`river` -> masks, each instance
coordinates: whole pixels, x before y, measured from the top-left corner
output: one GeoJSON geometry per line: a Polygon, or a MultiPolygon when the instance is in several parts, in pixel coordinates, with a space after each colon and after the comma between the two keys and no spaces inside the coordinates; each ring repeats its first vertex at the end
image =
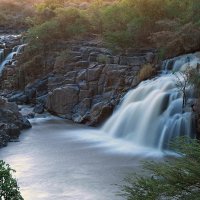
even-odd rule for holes
{"type": "Polygon", "coordinates": [[[151,154],[155,154],[147,149],[143,149],[141,157],[141,150],[130,144],[121,144],[122,141],[115,139],[109,140],[109,136],[105,135],[94,129],[89,129],[84,126],[75,125],[68,121],[52,117],[46,118],[36,118],[31,120],[33,128],[22,133],[18,142],[9,143],[8,147],[1,149],[0,154],[0,159],[4,160],[12,166],[17,172],[15,175],[17,177],[23,197],[27,200],[53,200],[57,199],[62,200],[118,200],[123,199],[115,194],[120,190],[113,184],[121,184],[124,177],[129,173],[133,171],[141,170],[141,165],[139,161],[144,159],[151,154]]]}

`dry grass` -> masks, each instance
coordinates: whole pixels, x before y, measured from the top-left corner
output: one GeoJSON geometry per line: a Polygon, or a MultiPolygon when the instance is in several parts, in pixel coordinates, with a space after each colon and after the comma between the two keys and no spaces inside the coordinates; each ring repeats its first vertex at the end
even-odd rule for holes
{"type": "Polygon", "coordinates": [[[143,65],[143,66],[139,73],[138,77],[140,81],[146,80],[150,78],[154,75],[155,75],[156,70],[155,69],[151,64],[147,64],[143,65]]]}

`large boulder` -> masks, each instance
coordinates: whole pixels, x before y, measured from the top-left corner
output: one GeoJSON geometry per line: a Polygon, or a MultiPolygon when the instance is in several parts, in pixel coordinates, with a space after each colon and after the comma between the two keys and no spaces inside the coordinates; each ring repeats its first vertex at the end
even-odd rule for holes
{"type": "Polygon", "coordinates": [[[31,126],[30,122],[22,116],[18,109],[18,107],[16,103],[11,102],[7,102],[6,98],[0,97],[0,147],[5,146],[7,143],[8,142],[13,139],[17,139],[22,129],[30,128],[31,126]]]}
{"type": "Polygon", "coordinates": [[[59,88],[56,89],[49,93],[47,100],[47,104],[46,106],[48,111],[54,113],[58,115],[67,115],[67,118],[70,118],[71,113],[74,106],[78,103],[79,99],[79,87],[76,85],[66,85],[66,86],[59,88]]]}
{"type": "Polygon", "coordinates": [[[84,117],[82,121],[84,122],[84,120],[90,125],[95,126],[102,124],[112,113],[113,111],[113,105],[109,103],[101,102],[98,103],[94,105],[93,106],[90,112],[90,115],[88,119],[88,115],[85,116],[85,120],[84,117]]]}

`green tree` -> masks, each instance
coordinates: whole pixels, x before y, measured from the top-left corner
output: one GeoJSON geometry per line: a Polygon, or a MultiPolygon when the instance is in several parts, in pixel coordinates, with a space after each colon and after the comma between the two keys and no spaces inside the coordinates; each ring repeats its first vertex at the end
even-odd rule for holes
{"type": "Polygon", "coordinates": [[[124,196],[128,200],[158,200],[162,199],[173,200],[200,200],[200,172],[199,168],[200,162],[200,145],[199,141],[195,139],[191,139],[184,137],[181,138],[177,139],[173,142],[173,150],[175,150],[177,154],[177,158],[171,158],[161,163],[155,162],[148,162],[144,164],[144,169],[149,171],[152,174],[148,176],[142,176],[132,175],[125,179],[126,183],[125,185],[121,186],[121,190],[120,195],[124,196]]]}
{"type": "Polygon", "coordinates": [[[19,188],[19,187],[15,178],[13,178],[13,172],[15,172],[10,166],[3,161],[1,159],[0,164],[0,198],[6,200],[23,200],[23,199],[20,193],[19,188]]]}
{"type": "Polygon", "coordinates": [[[63,39],[67,39],[65,40],[71,39],[75,37],[80,37],[82,36],[88,31],[89,23],[83,12],[81,10],[74,8],[59,8],[55,11],[56,13],[56,18],[55,18],[59,26],[59,30],[63,39]]]}

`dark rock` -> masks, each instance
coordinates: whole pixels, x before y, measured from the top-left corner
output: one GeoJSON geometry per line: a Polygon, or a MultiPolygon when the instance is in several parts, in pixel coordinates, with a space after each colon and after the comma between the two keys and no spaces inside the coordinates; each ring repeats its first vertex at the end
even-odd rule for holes
{"type": "Polygon", "coordinates": [[[67,85],[63,87],[55,89],[52,93],[49,93],[47,101],[47,106],[46,106],[48,111],[58,114],[63,114],[63,115],[71,113],[74,106],[78,103],[79,99],[79,87],[76,85],[67,85]]]}
{"type": "Polygon", "coordinates": [[[91,107],[91,99],[87,98],[84,98],[86,99],[82,99],[84,100],[82,101],[77,105],[75,106],[73,110],[74,114],[72,116],[72,120],[77,123],[82,123],[82,122],[84,118],[83,116],[88,112],[89,112],[89,110],[91,107]]]}
{"type": "Polygon", "coordinates": [[[112,113],[113,111],[113,106],[109,104],[106,104],[102,102],[95,104],[92,108],[90,114],[90,125],[93,125],[94,126],[102,124],[112,113]]]}
{"type": "Polygon", "coordinates": [[[11,102],[7,102],[7,100],[1,97],[0,98],[0,147],[5,146],[9,140],[10,141],[12,139],[17,139],[19,136],[21,130],[23,129],[30,128],[31,126],[30,122],[24,117],[19,112],[18,106],[15,103],[11,102]]]}
{"type": "Polygon", "coordinates": [[[89,62],[87,61],[80,61],[76,63],[76,67],[78,68],[85,69],[89,66],[89,62]]]}
{"type": "Polygon", "coordinates": [[[104,65],[103,66],[101,65],[96,65],[98,66],[95,65],[93,66],[91,66],[88,70],[88,79],[86,79],[90,82],[91,81],[98,81],[98,80],[100,76],[104,65]]]}
{"type": "Polygon", "coordinates": [[[33,111],[38,114],[42,114],[44,111],[44,105],[40,104],[38,104],[34,107],[33,111]]]}
{"type": "Polygon", "coordinates": [[[29,113],[25,116],[27,119],[31,119],[35,117],[35,113],[31,112],[29,113]]]}
{"type": "Polygon", "coordinates": [[[49,94],[45,95],[44,95],[36,98],[36,104],[41,104],[45,106],[47,101],[48,95],[49,94]]]}
{"type": "Polygon", "coordinates": [[[22,92],[19,93],[13,96],[8,99],[9,102],[16,102],[18,104],[24,104],[28,103],[28,97],[22,92]]]}

